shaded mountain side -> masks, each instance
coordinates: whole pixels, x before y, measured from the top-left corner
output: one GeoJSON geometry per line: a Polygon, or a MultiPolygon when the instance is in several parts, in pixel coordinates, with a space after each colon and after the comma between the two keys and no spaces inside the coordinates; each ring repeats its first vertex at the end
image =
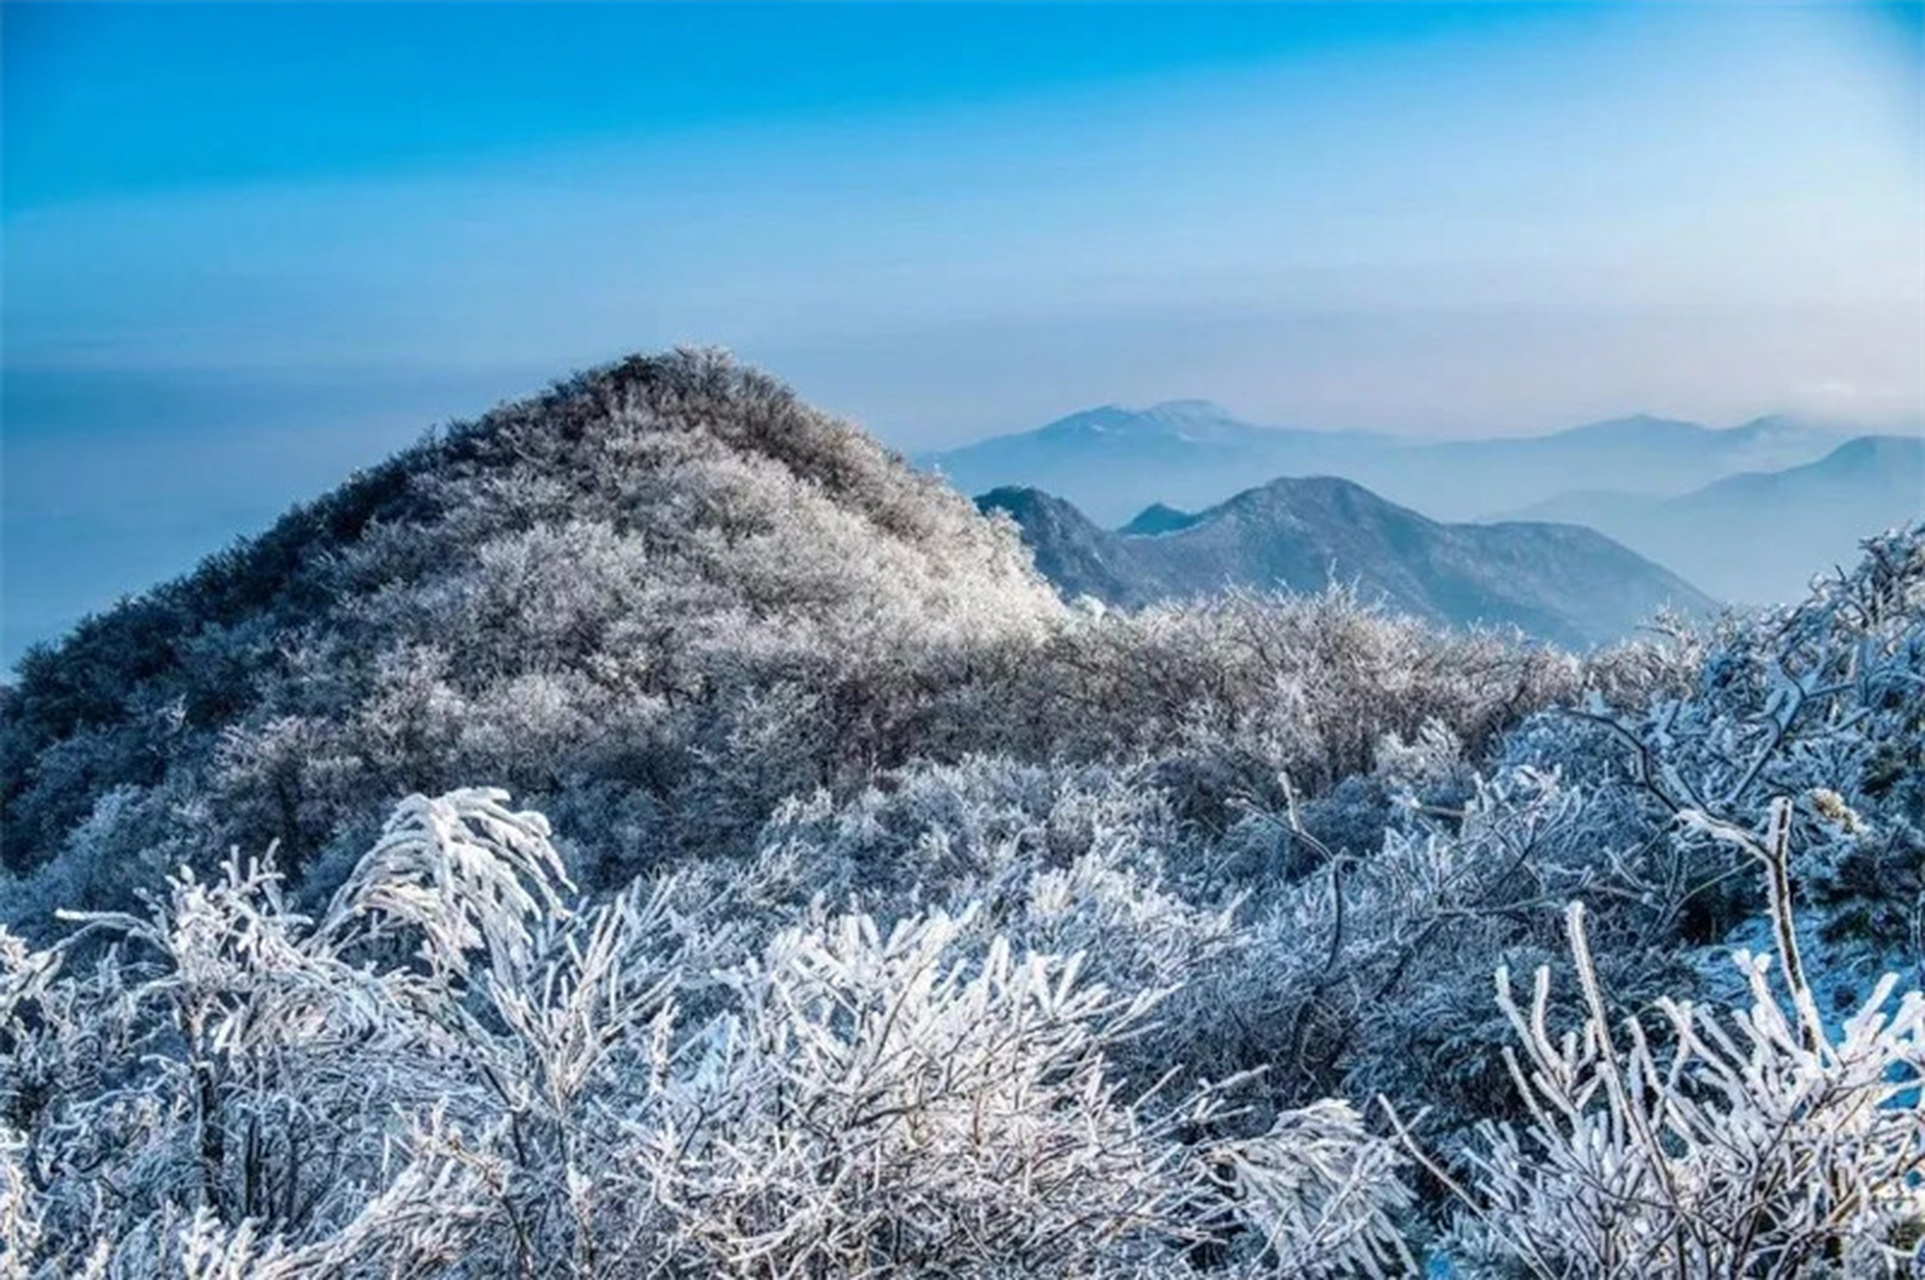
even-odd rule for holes
{"type": "Polygon", "coordinates": [[[1034,558],[1035,567],[1067,598],[1089,595],[1109,603],[1135,606],[1156,598],[1146,587],[1144,567],[1132,553],[1134,544],[1096,526],[1068,502],[1036,489],[999,489],[976,499],[979,510],[1005,513],[1014,520],[1034,558]]]}
{"type": "Polygon", "coordinates": [[[1567,520],[1592,526],[1640,552],[1669,564],[1727,600],[1755,604],[1792,600],[1803,596],[1813,576],[1855,559],[1860,538],[1925,517],[1925,439],[1913,436],[1867,436],[1847,442],[1816,462],[1784,470],[1735,475],[1683,496],[1663,499],[1629,493],[1591,490],[1569,493],[1515,512],[1517,518],[1567,520]]]}
{"type": "Polygon", "coordinates": [[[1066,597],[1088,595],[1123,608],[1201,595],[1234,586],[1310,593],[1346,581],[1402,612],[1446,624],[1513,626],[1556,643],[1584,647],[1618,639],[1665,606],[1702,614],[1716,605],[1678,577],[1589,529],[1536,522],[1457,526],[1435,522],[1345,480],[1321,478],[1276,480],[1194,516],[1184,526],[1154,533],[1103,530],[1064,500],[1031,489],[996,489],[978,499],[979,507],[1007,512],[1022,528],[1040,569],[1066,597]]]}
{"type": "Polygon", "coordinates": [[[1681,494],[1727,475],[1801,464],[1821,457],[1844,437],[1825,427],[1785,417],[1762,418],[1726,430],[1645,414],[1532,437],[1433,442],[1366,433],[1255,426],[1205,401],[1174,401],[1139,410],[1110,405],[1077,413],[1042,427],[924,456],[920,461],[971,494],[1002,487],[1033,487],[1064,497],[1105,525],[1119,524],[1153,503],[1194,510],[1225,501],[1263,476],[1327,474],[1347,478],[1436,519],[1470,519],[1548,499],[1582,476],[1588,486],[1661,496],[1681,494]]]}

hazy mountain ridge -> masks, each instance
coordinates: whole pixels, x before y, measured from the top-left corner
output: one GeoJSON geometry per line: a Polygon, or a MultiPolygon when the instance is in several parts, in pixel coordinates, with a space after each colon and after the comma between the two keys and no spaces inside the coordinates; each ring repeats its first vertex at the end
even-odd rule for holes
{"type": "Polygon", "coordinates": [[[1434,623],[1513,625],[1542,638],[1580,647],[1618,640],[1665,605],[1700,614],[1716,607],[1710,599],[1676,576],[1588,528],[1554,523],[1444,524],[1392,503],[1345,479],[1317,477],[1271,481],[1193,516],[1153,507],[1119,531],[1103,530],[1066,500],[1032,489],[1000,488],[977,499],[982,509],[1005,511],[1019,524],[1041,570],[1068,597],[1087,595],[1124,608],[1202,595],[1233,586],[1315,593],[1335,583],[1355,583],[1365,595],[1434,623]]]}
{"type": "Polygon", "coordinates": [[[1786,469],[1744,473],[1724,478],[1685,495],[1665,498],[1593,488],[1565,494],[1512,512],[1514,518],[1573,521],[1594,527],[1645,555],[1665,563],[1726,600],[1759,604],[1802,595],[1812,575],[1851,561],[1864,534],[1925,518],[1925,438],[1892,435],[1861,437],[1847,441],[1817,461],[1786,469]]]}
{"type": "Polygon", "coordinates": [[[1835,428],[1776,415],[1726,429],[1642,414],[1541,435],[1450,441],[1425,441],[1371,433],[1251,425],[1207,401],[1172,401],[1137,411],[1113,405],[1070,415],[1035,430],[1005,435],[919,458],[967,493],[1007,486],[1035,487],[1066,497],[1104,524],[1116,524],[1155,502],[1193,509],[1222,502],[1256,481],[1280,475],[1341,475],[1440,521],[1472,519],[1541,502],[1571,488],[1573,477],[1584,477],[1585,486],[1664,496],[1681,494],[1728,475],[1797,465],[1820,458],[1845,438],[1835,428]]]}
{"type": "Polygon", "coordinates": [[[1005,486],[1032,487],[1067,498],[1101,522],[1118,523],[1156,502],[1189,509],[1215,504],[1257,479],[1282,474],[1346,474],[1375,451],[1395,447],[1389,437],[1252,425],[1207,400],[1179,400],[1137,409],[1109,405],[1072,414],[1034,430],[1002,435],[956,449],[919,456],[920,463],[940,472],[964,493],[979,493],[1005,486]]]}

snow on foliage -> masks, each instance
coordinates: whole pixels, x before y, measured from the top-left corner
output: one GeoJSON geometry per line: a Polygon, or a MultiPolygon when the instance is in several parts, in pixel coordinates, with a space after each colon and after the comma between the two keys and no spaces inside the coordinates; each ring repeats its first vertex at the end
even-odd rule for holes
{"type": "Polygon", "coordinates": [[[1033,575],[1012,533],[760,375],[688,352],[602,371],[426,443],[175,584],[90,623],[0,695],[0,1269],[29,1277],[1343,1275],[1902,1275],[1925,1232],[1918,1089],[1925,948],[1925,526],[1885,534],[1797,605],[1700,629],[1661,621],[1648,638],[1580,659],[1491,634],[1435,635],[1338,591],[1307,598],[1243,596],[1137,613],[1067,611],[1033,575]],[[1491,991],[1491,972],[1539,974],[1528,995],[1491,991]]]}
{"type": "Polygon", "coordinates": [[[1925,1126],[1916,1095],[1925,1066],[1925,995],[1914,989],[1893,1001],[1898,978],[1887,974],[1836,1031],[1822,1017],[1798,955],[1786,883],[1792,806],[1779,799],[1764,843],[1727,831],[1757,857],[1771,885],[1776,956],[1734,955],[1750,989],[1750,1006],[1725,1013],[1663,998],[1655,1027],[1634,1015],[1618,1020],[1606,1003],[1579,903],[1567,911],[1569,940],[1587,1014],[1580,1029],[1557,1034],[1550,1029],[1550,971],[1539,968],[1528,1008],[1518,1005],[1507,971],[1498,972],[1498,1000],[1523,1049],[1505,1057],[1529,1118],[1523,1126],[1485,1124],[1469,1164],[1469,1189],[1431,1165],[1468,1210],[1459,1221],[1454,1248],[1492,1274],[1722,1276],[1891,1275],[1911,1272],[1925,1222],[1925,1126]],[[1769,976],[1775,959],[1782,995],[1769,976]]]}
{"type": "Polygon", "coordinates": [[[232,860],[213,883],[182,871],[147,913],[78,916],[87,929],[47,952],[6,940],[8,1110],[25,1131],[8,1139],[0,1211],[11,1268],[25,1275],[305,1276],[439,1272],[598,1275],[1179,1274],[1198,1250],[1215,1249],[1226,1268],[1289,1264],[1294,1275],[1383,1270],[1406,1257],[1392,1216],[1409,1204],[1396,1153],[1338,1101],[1278,1116],[1265,1132],[1226,1136],[1235,1116],[1219,1090],[1126,1092],[1106,1058],[1153,1017],[1163,991],[1116,992],[1081,979],[1082,958],[1023,951],[941,910],[884,928],[858,913],[782,930],[739,965],[704,964],[702,926],[670,911],[671,886],[571,911],[541,819],[505,810],[499,793],[470,791],[406,801],[318,926],[287,907],[271,867],[232,860]],[[59,972],[95,934],[116,939],[88,968],[59,972]],[[679,1017],[683,991],[715,1009],[704,1022],[679,1017]]]}

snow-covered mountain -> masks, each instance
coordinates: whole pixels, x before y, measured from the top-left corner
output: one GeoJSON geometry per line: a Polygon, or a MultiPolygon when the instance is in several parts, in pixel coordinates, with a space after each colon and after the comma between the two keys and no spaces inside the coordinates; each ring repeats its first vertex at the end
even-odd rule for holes
{"type": "MultiPolygon", "coordinates": [[[[758,372],[688,350],[622,361],[445,431],[291,512],[274,527],[31,653],[0,699],[0,1250],[9,1276],[699,1275],[1149,1277],[1415,1275],[1476,1248],[1488,1274],[1607,1275],[1644,1250],[1653,1272],[1743,1276],[1810,1260],[1913,1254],[1920,994],[1863,962],[1916,974],[1925,740],[1925,526],[1872,542],[1858,570],[1800,603],[1691,642],[1588,655],[1431,628],[1330,593],[1135,611],[1070,611],[1035,571],[1013,528],[758,372]],[[1422,1144],[1463,1157],[1474,1226],[1420,1179],[1422,1144]],[[1508,964],[1570,954],[1519,1009],[1508,964]],[[1712,796],[1731,850],[1677,817],[1712,796]],[[1780,938],[1766,982],[1729,953],[1780,938]],[[1424,1119],[1400,1149],[1364,1110],[1424,1119]],[[1665,1199],[1648,1188],[1694,1178],[1703,1194],[1665,1199]],[[1604,1034],[1617,1009],[1652,1034],[1604,1034]]],[[[1275,481],[1194,515],[1158,506],[1115,535],[1036,490],[990,495],[1025,521],[1044,568],[1121,600],[1228,578],[1305,588],[1339,577],[1411,613],[1583,631],[1689,589],[1591,530],[1555,525],[1443,526],[1338,479],[1275,481]]]]}
{"type": "Polygon", "coordinates": [[[1306,592],[1344,581],[1397,610],[1441,623],[1513,625],[1542,638],[1580,647],[1619,639],[1664,606],[1704,613],[1714,604],[1686,582],[1589,528],[1550,523],[1444,524],[1429,519],[1343,479],[1275,479],[1194,516],[1161,506],[1148,509],[1120,531],[1104,530],[1068,502],[1034,489],[1002,488],[978,498],[983,509],[1005,511],[1020,525],[1041,570],[1067,596],[1089,595],[1122,607],[1196,596],[1233,586],[1306,592]]]}
{"type": "Polygon", "coordinates": [[[910,643],[972,645],[1039,631],[1063,611],[1015,539],[947,487],[909,467],[861,430],[809,408],[776,380],[709,352],[631,357],[450,429],[350,479],[194,570],[87,620],[58,643],[29,651],[18,685],[0,690],[0,869],[31,870],[85,839],[77,865],[100,866],[99,902],[136,885],[130,866],[175,867],[214,850],[277,847],[281,866],[298,875],[366,836],[391,798],[483,778],[562,809],[596,789],[619,789],[640,817],[628,836],[616,820],[593,823],[582,867],[614,866],[689,839],[736,838],[764,815],[738,791],[691,806],[708,835],[660,815],[707,784],[696,779],[740,715],[829,714],[810,691],[836,689],[852,699],[886,683],[871,667],[902,662],[910,643]],[[220,826],[194,827],[178,814],[218,811],[220,826]]]}

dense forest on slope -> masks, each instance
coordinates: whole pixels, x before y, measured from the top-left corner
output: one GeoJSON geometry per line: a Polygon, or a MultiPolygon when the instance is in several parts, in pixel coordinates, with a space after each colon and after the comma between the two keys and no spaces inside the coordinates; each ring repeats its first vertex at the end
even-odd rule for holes
{"type": "Polygon", "coordinates": [[[1901,1275],[1925,1238],[1917,1077],[1925,1068],[1925,527],[1870,538],[1862,562],[1784,610],[1665,630],[1581,658],[1480,633],[1436,634],[1340,591],[1103,613],[1063,607],[1030,565],[1015,532],[757,373],[703,353],[630,360],[436,437],[183,579],[101,617],[28,663],[5,699],[5,915],[0,952],[0,1247],[9,1270],[35,1276],[1283,1276],[1414,1273],[1441,1259],[1472,1275],[1901,1275]]]}
{"type": "MultiPolygon", "coordinates": [[[[345,836],[347,849],[374,833],[385,805],[405,794],[485,778],[570,813],[578,801],[611,843],[596,853],[633,864],[653,856],[653,841],[700,840],[675,816],[728,823],[750,770],[804,769],[769,784],[799,790],[835,780],[784,742],[792,718],[828,739],[850,739],[855,721],[896,710],[886,681],[925,678],[893,656],[909,650],[931,673],[1014,634],[1034,639],[1059,611],[1015,544],[938,483],[916,475],[856,429],[809,410],[776,382],[706,354],[630,360],[445,432],[340,488],[182,578],[88,621],[60,645],[29,655],[5,711],[5,863],[21,871],[66,855],[78,874],[119,882],[142,856],[165,868],[275,841],[284,867],[300,872],[345,836]],[[221,814],[212,830],[190,811],[221,814]]],[[[857,738],[886,761],[901,727],[871,722],[857,738]]]]}

